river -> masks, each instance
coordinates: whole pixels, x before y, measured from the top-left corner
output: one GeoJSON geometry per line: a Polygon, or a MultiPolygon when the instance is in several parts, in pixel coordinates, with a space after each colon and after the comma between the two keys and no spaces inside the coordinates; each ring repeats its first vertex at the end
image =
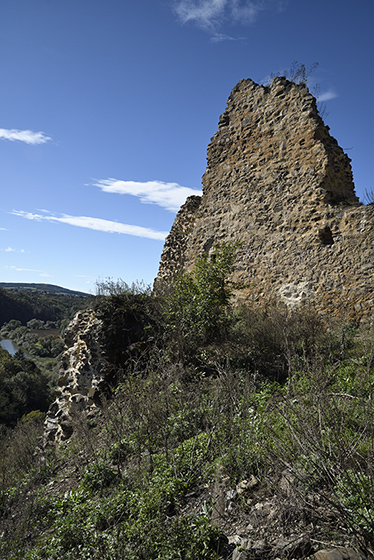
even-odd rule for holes
{"type": "Polygon", "coordinates": [[[19,350],[21,350],[12,340],[8,339],[1,339],[0,342],[0,346],[4,349],[8,351],[12,356],[19,350]]]}
{"type": "MultiPolygon", "coordinates": [[[[13,356],[18,350],[22,351],[25,356],[29,355],[20,347],[11,340],[9,339],[0,339],[0,347],[6,350],[13,356]]],[[[50,335],[59,336],[59,329],[33,329],[29,332],[32,334],[36,334],[40,338],[50,335]]]]}

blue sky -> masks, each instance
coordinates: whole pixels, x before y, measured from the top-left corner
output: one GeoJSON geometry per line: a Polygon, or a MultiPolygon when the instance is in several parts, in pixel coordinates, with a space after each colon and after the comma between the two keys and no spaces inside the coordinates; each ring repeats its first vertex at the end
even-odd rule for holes
{"type": "Polygon", "coordinates": [[[0,282],[45,282],[94,293],[96,281],[108,278],[151,283],[156,275],[165,235],[170,229],[177,210],[189,194],[199,193],[206,162],[206,149],[231,90],[241,78],[250,78],[261,84],[268,75],[290,67],[294,59],[308,66],[318,61],[319,65],[312,76],[326,105],[331,133],[351,158],[357,195],[363,200],[365,189],[374,189],[372,174],[374,113],[373,108],[374,76],[372,58],[374,50],[374,3],[370,0],[313,0],[79,0],[0,0],[0,188],[0,282]]]}

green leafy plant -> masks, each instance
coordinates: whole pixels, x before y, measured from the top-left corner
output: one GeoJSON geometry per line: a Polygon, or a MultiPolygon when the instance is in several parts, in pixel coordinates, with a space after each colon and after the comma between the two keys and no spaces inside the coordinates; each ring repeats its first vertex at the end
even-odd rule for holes
{"type": "Polygon", "coordinates": [[[235,260],[235,245],[223,245],[220,247],[216,247],[210,255],[207,254],[196,262],[193,272],[184,272],[177,280],[172,294],[168,302],[168,320],[173,338],[178,340],[180,345],[180,352],[184,352],[187,346],[193,348],[197,345],[204,345],[214,340],[218,342],[224,337],[227,332],[229,324],[229,306],[232,295],[232,290],[229,279],[232,272],[235,260]]]}
{"type": "Polygon", "coordinates": [[[372,475],[363,473],[358,470],[348,469],[337,478],[335,486],[336,500],[337,506],[341,509],[349,524],[350,531],[358,531],[365,534],[366,537],[371,539],[374,531],[374,479],[372,475]]]}
{"type": "Polygon", "coordinates": [[[92,492],[102,491],[104,489],[108,487],[115,481],[117,477],[117,473],[113,469],[106,461],[100,461],[87,467],[83,475],[82,480],[82,484],[84,488],[86,488],[92,492]]]}

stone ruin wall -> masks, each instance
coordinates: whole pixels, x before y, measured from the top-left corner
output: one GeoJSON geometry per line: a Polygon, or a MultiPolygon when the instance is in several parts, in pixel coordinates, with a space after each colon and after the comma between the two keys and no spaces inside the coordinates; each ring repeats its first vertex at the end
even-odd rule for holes
{"type": "MultiPolygon", "coordinates": [[[[240,81],[229,97],[226,110],[220,118],[218,130],[208,147],[207,170],[203,177],[203,197],[190,196],[180,210],[165,243],[155,287],[156,291],[168,286],[181,271],[192,269],[196,259],[220,243],[241,242],[232,279],[237,284],[236,298],[259,306],[275,299],[291,307],[306,301],[313,303],[319,312],[342,319],[374,323],[374,205],[362,206],[355,195],[350,160],[332,137],[318,114],[315,100],[305,87],[277,77],[270,87],[259,86],[249,79],[240,81]]],[[[44,445],[48,447],[68,439],[73,432],[77,415],[96,416],[98,403],[105,388],[107,365],[102,348],[102,325],[92,309],[78,313],[66,334],[67,348],[62,358],[56,399],[49,409],[45,422],[44,445]]]]}
{"type": "Polygon", "coordinates": [[[237,299],[259,304],[275,299],[291,306],[307,301],[315,305],[319,312],[345,320],[374,322],[374,205],[363,206],[355,195],[350,160],[329,133],[318,113],[315,99],[303,84],[298,85],[277,77],[269,87],[257,85],[251,80],[241,80],[230,94],[225,112],[221,115],[217,132],[208,147],[207,170],[203,177],[203,196],[188,199],[179,212],[165,244],[155,285],[157,289],[172,282],[180,270],[190,270],[195,260],[216,245],[229,242],[241,242],[232,279],[238,286],[237,299]]]}

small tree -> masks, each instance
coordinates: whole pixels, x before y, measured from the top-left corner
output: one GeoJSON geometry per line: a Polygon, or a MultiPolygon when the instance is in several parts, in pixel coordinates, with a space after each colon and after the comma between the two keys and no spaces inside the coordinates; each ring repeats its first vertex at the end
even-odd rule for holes
{"type": "Polygon", "coordinates": [[[169,324],[174,331],[178,330],[183,340],[195,343],[207,343],[214,339],[220,339],[224,333],[227,322],[227,310],[232,294],[229,281],[235,259],[235,245],[224,245],[216,247],[211,255],[206,254],[195,263],[195,270],[183,273],[176,282],[174,291],[170,299],[168,315],[169,324]]]}

